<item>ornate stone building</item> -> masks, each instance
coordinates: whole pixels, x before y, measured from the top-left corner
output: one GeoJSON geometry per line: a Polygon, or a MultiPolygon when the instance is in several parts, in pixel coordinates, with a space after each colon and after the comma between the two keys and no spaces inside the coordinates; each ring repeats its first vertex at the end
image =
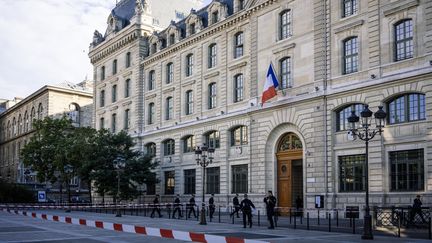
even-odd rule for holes
{"type": "Polygon", "coordinates": [[[112,39],[91,47],[90,57],[95,67],[95,126],[119,130],[115,124],[123,124],[137,140],[140,149],[154,155],[159,164],[157,172],[162,183],[147,188],[148,194],[160,193],[163,200],[170,201],[173,194],[202,193],[202,170],[196,165],[193,148],[204,143],[216,147],[214,162],[207,168],[206,192],[217,194],[217,202],[225,206],[235,193],[248,193],[253,200],[260,203],[266,190],[274,190],[280,207],[293,207],[297,198],[301,198],[305,207],[313,209],[316,195],[324,196],[326,209],[365,205],[365,154],[364,143],[352,140],[347,133],[347,118],[353,110],[358,113],[366,103],[374,112],[381,104],[389,115],[383,136],[375,138],[370,145],[369,158],[371,205],[409,205],[416,194],[424,194],[426,204],[431,203],[432,117],[432,2],[425,0],[384,0],[380,1],[340,0],[216,0],[200,10],[192,10],[185,19],[171,23],[166,29],[150,34],[143,26],[139,3],[131,22],[135,24],[113,34],[112,39]],[[260,101],[266,75],[270,62],[274,65],[280,84],[277,97],[262,106],[260,101]],[[126,57],[128,49],[133,55],[134,68],[116,75],[106,69],[116,65],[117,59],[126,57]],[[107,101],[108,94],[114,98],[119,86],[126,85],[129,78],[133,84],[132,96],[116,102],[107,101]]]}
{"type": "MultiPolygon", "coordinates": [[[[60,117],[67,114],[71,119],[74,126],[92,126],[93,105],[92,107],[93,99],[92,95],[93,85],[92,81],[85,81],[78,84],[64,83],[52,86],[48,85],[41,88],[27,97],[16,102],[12,102],[13,106],[7,106],[6,110],[0,114],[0,172],[1,178],[11,182],[37,185],[35,184],[44,184],[36,182],[36,174],[28,170],[27,174],[25,173],[27,168],[24,167],[20,158],[20,150],[29,140],[33,133],[32,123],[36,119],[42,119],[47,116],[60,117]]],[[[79,180],[75,179],[72,185],[74,189],[80,189],[79,180]]],[[[59,189],[55,186],[51,188],[52,192],[59,189]]],[[[82,189],[87,190],[87,186],[82,189]]]]}

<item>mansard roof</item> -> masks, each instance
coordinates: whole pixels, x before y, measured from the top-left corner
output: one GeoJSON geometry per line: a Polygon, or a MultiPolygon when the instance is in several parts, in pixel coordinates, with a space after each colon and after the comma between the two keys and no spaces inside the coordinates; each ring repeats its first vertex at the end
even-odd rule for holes
{"type": "MultiPolygon", "coordinates": [[[[122,0],[122,1],[118,3],[112,11],[111,14],[116,17],[125,21],[127,26],[130,22],[130,21],[134,15],[135,12],[136,0],[122,0]]],[[[141,0],[141,1],[143,5],[145,4],[145,0],[141,0]]]]}

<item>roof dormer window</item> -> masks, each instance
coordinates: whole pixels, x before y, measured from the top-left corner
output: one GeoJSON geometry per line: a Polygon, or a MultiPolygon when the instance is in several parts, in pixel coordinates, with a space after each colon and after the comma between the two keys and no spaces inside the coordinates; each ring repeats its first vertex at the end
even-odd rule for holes
{"type": "Polygon", "coordinates": [[[189,26],[189,31],[190,35],[192,35],[196,33],[196,27],[195,23],[191,23],[189,26]]]}
{"type": "Polygon", "coordinates": [[[219,15],[218,11],[214,11],[213,13],[212,11],[212,17],[211,17],[213,25],[214,24],[218,22],[218,15],[219,15]]]}
{"type": "Polygon", "coordinates": [[[171,45],[175,44],[175,34],[173,33],[169,35],[169,45],[171,45]]]}

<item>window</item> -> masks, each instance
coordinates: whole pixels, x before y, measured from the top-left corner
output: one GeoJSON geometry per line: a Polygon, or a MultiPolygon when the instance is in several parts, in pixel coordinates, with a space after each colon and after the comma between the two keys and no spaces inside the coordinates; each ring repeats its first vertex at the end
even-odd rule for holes
{"type": "Polygon", "coordinates": [[[147,190],[146,194],[149,195],[155,195],[156,193],[156,187],[155,183],[150,183],[146,184],[146,192],[147,190]]]}
{"type": "Polygon", "coordinates": [[[130,126],[130,111],[128,108],[126,111],[125,109],[124,124],[124,130],[128,130],[130,126]]]}
{"type": "Polygon", "coordinates": [[[105,78],[105,66],[102,66],[101,69],[101,80],[102,82],[105,78]]]}
{"type": "Polygon", "coordinates": [[[209,147],[216,148],[220,148],[220,135],[218,131],[212,131],[208,133],[207,133],[206,137],[205,135],[206,143],[208,146],[209,147]]]}
{"type": "Polygon", "coordinates": [[[412,58],[413,56],[413,24],[411,19],[406,19],[408,20],[403,20],[397,23],[394,28],[395,28],[395,61],[406,60],[404,59],[412,58]]]}
{"type": "Polygon", "coordinates": [[[152,90],[155,89],[155,71],[153,70],[149,72],[148,86],[148,90],[152,90]]]}
{"type": "Polygon", "coordinates": [[[105,127],[105,122],[103,117],[101,118],[100,119],[100,129],[104,129],[105,127]]]}
{"type": "Polygon", "coordinates": [[[243,81],[243,75],[241,74],[239,74],[234,77],[234,103],[237,102],[239,102],[243,100],[243,86],[244,82],[243,81]]]}
{"type": "Polygon", "coordinates": [[[166,83],[168,84],[172,82],[173,82],[174,76],[173,78],[174,72],[173,67],[173,63],[168,63],[166,67],[166,83]]]}
{"type": "Polygon", "coordinates": [[[361,104],[357,103],[359,104],[354,104],[347,106],[336,113],[336,131],[343,131],[348,130],[350,125],[347,119],[351,114],[352,111],[355,111],[355,114],[360,117],[360,113],[363,109],[363,104],[361,104]]]}
{"type": "Polygon", "coordinates": [[[356,37],[351,37],[343,41],[343,74],[348,74],[353,73],[358,71],[358,38],[356,37]]]}
{"type": "MultiPolygon", "coordinates": [[[[24,132],[28,132],[29,130],[29,122],[30,124],[29,120],[29,117],[27,112],[26,110],[24,117],[24,132]]],[[[4,133],[4,131],[1,132],[4,133]]]]}
{"type": "Polygon", "coordinates": [[[185,114],[188,115],[192,114],[193,112],[193,92],[194,91],[190,90],[186,92],[186,97],[185,101],[186,99],[185,108],[185,114]]]}
{"type": "Polygon", "coordinates": [[[232,166],[232,193],[247,193],[248,191],[248,165],[234,165],[236,166],[232,166]]]}
{"type": "Polygon", "coordinates": [[[243,32],[240,32],[235,35],[235,43],[234,58],[237,58],[243,56],[243,43],[244,39],[243,36],[243,32]]]}
{"type": "Polygon", "coordinates": [[[170,34],[169,39],[169,44],[171,45],[175,44],[175,34],[170,34]]]}
{"type": "Polygon", "coordinates": [[[279,61],[280,65],[280,73],[281,77],[280,78],[281,82],[280,89],[292,88],[293,84],[292,85],[291,68],[291,58],[289,57],[285,57],[279,61]]]}
{"type": "Polygon", "coordinates": [[[131,54],[129,51],[126,55],[126,63],[125,64],[126,68],[130,67],[131,65],[131,54]]]}
{"type": "Polygon", "coordinates": [[[365,165],[365,157],[364,153],[359,155],[339,156],[339,169],[340,187],[339,192],[359,192],[365,190],[365,172],[366,174],[365,165]]]}
{"type": "Polygon", "coordinates": [[[243,10],[245,7],[245,0],[238,0],[238,11],[243,10]]]}
{"type": "Polygon", "coordinates": [[[426,119],[425,106],[425,94],[407,94],[398,97],[392,100],[388,104],[388,108],[389,114],[388,118],[389,124],[394,124],[413,121],[422,120],[426,119]]]}
{"type": "Polygon", "coordinates": [[[175,171],[165,171],[165,194],[170,195],[174,194],[175,184],[175,171]]]}
{"type": "Polygon", "coordinates": [[[21,114],[20,113],[18,120],[18,134],[22,134],[23,130],[23,123],[21,114]]]}
{"type": "Polygon", "coordinates": [[[189,26],[190,35],[192,35],[196,33],[196,30],[195,23],[191,23],[189,26]]]}
{"type": "Polygon", "coordinates": [[[213,24],[218,22],[218,14],[219,16],[218,11],[214,11],[213,13],[212,11],[212,19],[211,17],[212,21],[213,24]]]}
{"type": "Polygon", "coordinates": [[[101,90],[100,93],[100,107],[104,107],[105,105],[105,90],[101,90]]]}
{"type": "Polygon", "coordinates": [[[131,83],[130,79],[127,79],[125,82],[125,98],[129,97],[130,95],[130,83],[131,83]]]}
{"type": "Polygon", "coordinates": [[[116,132],[116,114],[112,114],[111,128],[111,132],[114,133],[116,132]]]}
{"type": "Polygon", "coordinates": [[[17,125],[16,120],[17,119],[13,118],[12,129],[12,135],[15,136],[17,135],[17,125]]]}
{"type": "Polygon", "coordinates": [[[117,85],[113,85],[112,88],[112,103],[116,102],[117,100],[117,85]]]}
{"type": "Polygon", "coordinates": [[[146,155],[150,156],[151,157],[155,157],[156,155],[156,144],[154,143],[149,143],[145,145],[146,155]]]}
{"type": "Polygon", "coordinates": [[[210,168],[206,168],[206,178],[207,176],[206,185],[206,194],[219,194],[220,192],[220,168],[218,167],[214,167],[210,168]]]}
{"type": "Polygon", "coordinates": [[[151,53],[153,54],[157,52],[157,43],[155,43],[157,42],[153,43],[151,49],[151,53]]]}
{"type": "Polygon", "coordinates": [[[80,107],[79,105],[75,103],[71,103],[70,105],[69,103],[69,111],[68,115],[69,119],[71,122],[73,126],[78,127],[80,126],[80,107]]]}
{"type": "Polygon", "coordinates": [[[216,83],[210,83],[208,87],[209,96],[208,103],[208,109],[212,109],[216,107],[217,103],[217,96],[216,83]]]}
{"type": "Polygon", "coordinates": [[[194,136],[191,135],[186,137],[183,140],[183,152],[185,153],[189,153],[194,152],[195,146],[195,141],[194,136]]]}
{"type": "Polygon", "coordinates": [[[37,118],[38,120],[42,120],[43,116],[43,107],[41,103],[39,103],[37,113],[37,118]]]}
{"type": "Polygon", "coordinates": [[[217,60],[217,48],[216,44],[211,44],[208,49],[208,68],[211,68],[216,66],[217,60]]]}
{"type": "Polygon", "coordinates": [[[196,175],[196,170],[194,169],[190,169],[188,170],[184,170],[184,194],[195,194],[196,175]]]}
{"type": "Polygon", "coordinates": [[[154,123],[155,119],[154,120],[155,116],[155,105],[154,103],[150,103],[148,106],[148,124],[150,125],[154,123]]]}
{"type": "Polygon", "coordinates": [[[231,146],[239,146],[248,144],[248,134],[247,127],[245,126],[240,126],[236,128],[234,128],[231,132],[231,146]]]}
{"type": "Polygon", "coordinates": [[[389,153],[390,169],[391,191],[420,191],[424,190],[424,153],[423,149],[414,149],[416,150],[395,151],[389,153]]]}
{"type": "Polygon", "coordinates": [[[33,127],[33,122],[35,118],[35,109],[36,108],[32,107],[30,115],[30,129],[34,128],[33,127]]]}
{"type": "Polygon", "coordinates": [[[186,76],[188,77],[192,75],[193,73],[193,54],[189,54],[188,56],[187,54],[186,61],[186,76]]]}
{"type": "Polygon", "coordinates": [[[169,139],[167,140],[163,143],[164,147],[164,156],[168,156],[176,154],[175,153],[175,143],[173,139],[169,139]]]}
{"type": "Polygon", "coordinates": [[[358,5],[357,0],[342,0],[343,2],[343,12],[342,17],[347,17],[356,14],[358,9],[358,5]]]}
{"type": "Polygon", "coordinates": [[[289,10],[284,10],[279,16],[279,23],[280,21],[279,28],[279,36],[280,40],[282,40],[288,38],[291,34],[291,11],[289,10]]]}
{"type": "Polygon", "coordinates": [[[117,72],[117,61],[116,58],[113,62],[112,69],[112,73],[114,76],[117,72]]]}
{"type": "Polygon", "coordinates": [[[168,97],[166,100],[166,104],[164,105],[166,105],[165,116],[165,120],[169,120],[173,119],[173,99],[172,97],[168,97]]]}

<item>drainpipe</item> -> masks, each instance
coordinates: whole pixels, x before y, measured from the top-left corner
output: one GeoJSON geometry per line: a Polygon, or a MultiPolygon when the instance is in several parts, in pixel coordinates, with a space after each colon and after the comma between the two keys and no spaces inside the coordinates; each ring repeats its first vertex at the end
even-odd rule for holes
{"type": "MultiPolygon", "coordinates": [[[[324,1],[324,14],[325,12],[324,19],[325,23],[324,30],[324,44],[325,48],[324,55],[325,53],[324,63],[324,72],[323,84],[324,94],[323,98],[324,112],[324,122],[325,130],[324,128],[325,158],[325,172],[324,170],[325,178],[325,199],[328,203],[328,195],[329,191],[328,184],[328,161],[329,163],[328,148],[327,122],[328,114],[327,116],[328,111],[327,88],[328,76],[330,69],[328,66],[329,54],[330,56],[329,49],[329,37],[330,33],[329,29],[330,21],[330,17],[328,12],[330,8],[330,1],[326,0],[328,1],[324,1]]],[[[325,209],[328,209],[328,205],[329,204],[325,203],[325,209]]],[[[332,200],[332,204],[333,202],[335,200],[332,200]]]]}

